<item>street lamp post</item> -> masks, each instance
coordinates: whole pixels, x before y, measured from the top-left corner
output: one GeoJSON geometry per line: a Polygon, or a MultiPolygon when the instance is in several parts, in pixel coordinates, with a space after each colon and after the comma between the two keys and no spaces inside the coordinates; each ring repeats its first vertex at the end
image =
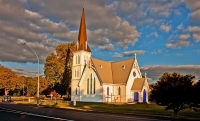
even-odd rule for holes
{"type": "Polygon", "coordinates": [[[37,103],[37,106],[39,106],[39,59],[36,53],[30,46],[25,43],[22,43],[22,45],[26,45],[27,46],[33,51],[37,58],[38,62],[38,76],[37,89],[37,95],[36,99],[37,103]]]}

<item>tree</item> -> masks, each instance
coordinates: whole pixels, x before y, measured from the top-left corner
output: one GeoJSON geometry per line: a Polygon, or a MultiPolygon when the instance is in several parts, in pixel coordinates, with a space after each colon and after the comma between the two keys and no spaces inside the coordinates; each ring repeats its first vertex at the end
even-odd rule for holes
{"type": "Polygon", "coordinates": [[[25,85],[26,91],[27,96],[34,96],[37,92],[37,78],[36,77],[34,78],[30,77],[26,77],[26,81],[25,85]]]}
{"type": "Polygon", "coordinates": [[[5,95],[7,95],[10,90],[14,90],[16,89],[21,90],[19,89],[23,87],[24,79],[23,77],[18,75],[13,71],[10,69],[3,66],[0,66],[0,80],[1,86],[0,84],[0,89],[4,88],[5,90],[5,95]]]}
{"type": "MultiPolygon", "coordinates": [[[[37,87],[38,77],[25,77],[26,79],[25,84],[24,88],[25,86],[25,89],[27,96],[34,96],[37,92],[37,87]]],[[[47,82],[47,80],[43,77],[40,76],[39,79],[40,84],[38,85],[40,86],[39,89],[41,95],[43,91],[48,87],[47,82]]]]}
{"type": "Polygon", "coordinates": [[[72,63],[73,59],[72,57],[72,53],[76,44],[74,41],[73,43],[63,44],[58,45],[55,52],[50,54],[46,59],[44,70],[45,77],[47,80],[48,84],[50,88],[54,88],[61,96],[67,92],[70,88],[71,80],[71,75],[72,63]]]}
{"type": "Polygon", "coordinates": [[[199,106],[200,102],[200,96],[199,98],[200,89],[200,80],[198,81],[194,84],[194,86],[193,91],[191,95],[192,95],[192,98],[193,102],[191,107],[194,111],[198,111],[199,113],[200,109],[200,104],[199,106]]]}
{"type": "Polygon", "coordinates": [[[179,111],[188,107],[190,107],[190,105],[192,102],[191,97],[193,86],[193,81],[195,77],[191,75],[186,75],[184,76],[177,73],[169,74],[171,73],[164,73],[160,78],[158,82],[154,85],[152,85],[152,89],[150,97],[150,99],[155,101],[157,105],[165,106],[165,110],[170,110],[170,109],[174,110],[174,115],[176,116],[179,111]]]}
{"type": "MultiPolygon", "coordinates": [[[[71,64],[72,64],[72,60],[69,59],[73,59],[69,57],[73,57],[69,54],[71,54],[70,48],[67,49],[67,54],[65,64],[65,69],[63,75],[63,77],[61,81],[61,92],[63,92],[63,95],[65,91],[67,94],[68,99],[70,95],[69,95],[71,92],[71,85],[70,87],[72,75],[71,67],[73,65],[70,66],[70,62],[71,60],[71,64]]],[[[62,97],[62,94],[61,95],[62,97]]]]}

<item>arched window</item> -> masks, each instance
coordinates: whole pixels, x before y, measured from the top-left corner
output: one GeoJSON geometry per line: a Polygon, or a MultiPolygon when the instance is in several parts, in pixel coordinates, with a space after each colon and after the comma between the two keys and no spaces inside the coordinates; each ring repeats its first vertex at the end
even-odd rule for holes
{"type": "Polygon", "coordinates": [[[91,73],[90,82],[90,94],[92,94],[92,75],[91,73]]]}
{"type": "Polygon", "coordinates": [[[80,56],[78,54],[78,64],[80,64],[80,56]]]}
{"type": "Polygon", "coordinates": [[[95,76],[94,79],[94,91],[93,89],[95,95],[95,85],[96,87],[95,82],[95,76]]]}
{"type": "Polygon", "coordinates": [[[118,91],[118,95],[121,95],[121,88],[119,86],[118,91]]]}
{"type": "Polygon", "coordinates": [[[89,94],[89,77],[87,80],[87,94],[89,94]]]}
{"type": "Polygon", "coordinates": [[[76,57],[76,65],[77,63],[77,55],[76,57]]]}
{"type": "Polygon", "coordinates": [[[77,89],[76,87],[76,89],[76,96],[78,92],[77,89]]]}
{"type": "Polygon", "coordinates": [[[96,90],[96,80],[94,76],[93,78],[92,72],[89,76],[89,78],[87,80],[87,94],[95,94],[96,90]]]}
{"type": "Polygon", "coordinates": [[[77,77],[79,77],[79,70],[77,70],[77,77]]]}
{"type": "Polygon", "coordinates": [[[107,87],[107,95],[109,95],[109,87],[107,87]]]}
{"type": "Polygon", "coordinates": [[[75,76],[76,78],[76,73],[77,73],[75,69],[75,76]]]}

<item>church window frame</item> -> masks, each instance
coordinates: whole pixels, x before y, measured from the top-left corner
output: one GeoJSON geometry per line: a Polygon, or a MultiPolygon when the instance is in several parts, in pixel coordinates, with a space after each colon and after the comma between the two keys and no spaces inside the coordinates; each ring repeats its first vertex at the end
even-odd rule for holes
{"type": "Polygon", "coordinates": [[[96,81],[94,76],[94,82],[93,87],[94,85],[93,90],[93,94],[95,94],[96,86],[96,81]]]}
{"type": "Polygon", "coordinates": [[[77,63],[77,56],[75,56],[76,58],[76,65],[77,63]]]}
{"type": "Polygon", "coordinates": [[[77,73],[76,69],[75,72],[75,78],[77,74],[77,73]]]}
{"type": "Polygon", "coordinates": [[[80,64],[80,55],[78,55],[78,64],[80,64]]]}
{"type": "Polygon", "coordinates": [[[107,87],[107,95],[109,95],[109,87],[107,87]]]}
{"type": "Polygon", "coordinates": [[[87,80],[87,94],[89,94],[89,77],[87,80]]]}
{"type": "Polygon", "coordinates": [[[118,87],[118,95],[121,95],[121,87],[118,87]]]}
{"type": "Polygon", "coordinates": [[[92,75],[91,73],[90,82],[90,94],[92,94],[92,75]]]}
{"type": "Polygon", "coordinates": [[[86,84],[87,82],[86,86],[87,90],[87,94],[90,94],[91,95],[96,93],[96,80],[95,76],[93,76],[92,72],[87,79],[87,80],[86,84]]]}

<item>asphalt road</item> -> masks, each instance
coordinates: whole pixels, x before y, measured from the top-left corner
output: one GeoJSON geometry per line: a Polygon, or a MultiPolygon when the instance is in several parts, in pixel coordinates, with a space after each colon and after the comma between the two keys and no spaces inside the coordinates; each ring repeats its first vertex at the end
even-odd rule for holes
{"type": "Polygon", "coordinates": [[[19,105],[6,103],[0,103],[0,121],[160,121],[160,119],[156,119],[145,117],[129,115],[120,114],[104,113],[100,113],[88,111],[69,110],[67,109],[58,109],[52,108],[36,107],[23,105],[19,105]]]}
{"type": "Polygon", "coordinates": [[[57,119],[45,118],[40,117],[36,116],[33,116],[24,114],[14,113],[8,112],[4,110],[0,110],[0,121],[59,121],[57,119]]]}

